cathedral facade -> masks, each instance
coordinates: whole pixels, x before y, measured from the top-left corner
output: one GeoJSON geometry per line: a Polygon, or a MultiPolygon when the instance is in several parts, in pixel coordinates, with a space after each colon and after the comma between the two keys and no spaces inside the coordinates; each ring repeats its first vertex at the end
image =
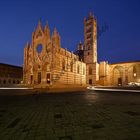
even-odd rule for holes
{"type": "Polygon", "coordinates": [[[60,35],[59,34],[55,28],[51,37],[50,32],[50,30],[48,24],[46,24],[45,28],[43,28],[40,21],[39,21],[37,29],[33,32],[32,37],[32,42],[31,44],[27,43],[25,48],[24,49],[24,55],[23,80],[26,85],[29,85],[34,87],[43,88],[50,86],[74,85],[81,86],[86,85],[86,64],[81,60],[80,60],[79,56],[74,54],[74,53],[67,50],[61,47],[60,35]]]}
{"type": "Polygon", "coordinates": [[[40,20],[36,29],[32,34],[32,43],[27,43],[24,49],[24,55],[23,76],[23,80],[24,84],[35,87],[43,88],[50,86],[60,86],[64,85],[71,86],[69,85],[76,86],[101,85],[106,86],[121,86],[126,85],[130,82],[140,82],[140,61],[132,62],[127,62],[111,64],[105,61],[98,63],[97,56],[97,21],[95,17],[90,13],[88,17],[84,19],[84,45],[80,42],[77,49],[75,53],[69,51],[61,47],[61,43],[60,36],[55,28],[51,37],[50,30],[48,24],[43,29],[40,20]]]}

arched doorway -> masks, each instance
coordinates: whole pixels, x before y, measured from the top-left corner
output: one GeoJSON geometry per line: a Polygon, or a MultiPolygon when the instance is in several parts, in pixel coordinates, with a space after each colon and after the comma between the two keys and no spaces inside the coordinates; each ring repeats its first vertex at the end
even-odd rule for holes
{"type": "Polygon", "coordinates": [[[139,78],[140,80],[140,78],[139,74],[140,76],[139,71],[140,73],[140,64],[135,64],[128,67],[128,82],[140,82],[139,78]]]}
{"type": "Polygon", "coordinates": [[[113,74],[112,78],[113,76],[113,81],[112,81],[114,86],[122,86],[123,84],[123,67],[121,66],[117,66],[116,67],[115,66],[113,70],[113,74]]]}
{"type": "Polygon", "coordinates": [[[47,84],[50,84],[51,82],[51,74],[49,73],[48,72],[46,76],[47,80],[47,84]]]}
{"type": "Polygon", "coordinates": [[[41,82],[41,72],[38,72],[38,84],[42,83],[41,82]]]}

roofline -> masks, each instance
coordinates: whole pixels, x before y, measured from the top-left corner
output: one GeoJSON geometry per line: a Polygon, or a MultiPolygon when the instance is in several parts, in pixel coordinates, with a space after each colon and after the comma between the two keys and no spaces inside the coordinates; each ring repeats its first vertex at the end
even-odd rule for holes
{"type": "Polygon", "coordinates": [[[0,63],[0,65],[12,67],[17,68],[23,69],[22,68],[21,66],[17,66],[10,64],[0,63]]]}
{"type": "Polygon", "coordinates": [[[137,60],[133,61],[127,61],[123,62],[125,61],[121,62],[111,63],[108,64],[112,65],[117,64],[130,63],[140,62],[140,60],[137,60]]]}

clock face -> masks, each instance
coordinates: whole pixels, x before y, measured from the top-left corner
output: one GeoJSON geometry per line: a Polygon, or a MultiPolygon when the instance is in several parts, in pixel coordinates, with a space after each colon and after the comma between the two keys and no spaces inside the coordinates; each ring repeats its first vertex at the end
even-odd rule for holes
{"type": "Polygon", "coordinates": [[[43,48],[42,44],[39,44],[36,49],[37,53],[41,53],[43,48]]]}

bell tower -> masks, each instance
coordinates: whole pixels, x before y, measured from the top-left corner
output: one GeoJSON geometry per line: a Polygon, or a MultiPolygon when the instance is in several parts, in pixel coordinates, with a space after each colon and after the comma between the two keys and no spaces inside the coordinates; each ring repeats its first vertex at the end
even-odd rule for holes
{"type": "Polygon", "coordinates": [[[90,13],[88,18],[86,18],[88,19],[84,18],[84,41],[85,39],[84,46],[85,54],[84,61],[87,63],[93,63],[97,62],[97,22],[95,18],[92,14],[93,13],[90,13]]]}
{"type": "Polygon", "coordinates": [[[91,85],[95,85],[97,80],[97,65],[98,67],[97,62],[97,23],[96,19],[92,13],[90,13],[88,17],[89,18],[84,18],[84,61],[87,65],[87,84],[91,85]]]}

